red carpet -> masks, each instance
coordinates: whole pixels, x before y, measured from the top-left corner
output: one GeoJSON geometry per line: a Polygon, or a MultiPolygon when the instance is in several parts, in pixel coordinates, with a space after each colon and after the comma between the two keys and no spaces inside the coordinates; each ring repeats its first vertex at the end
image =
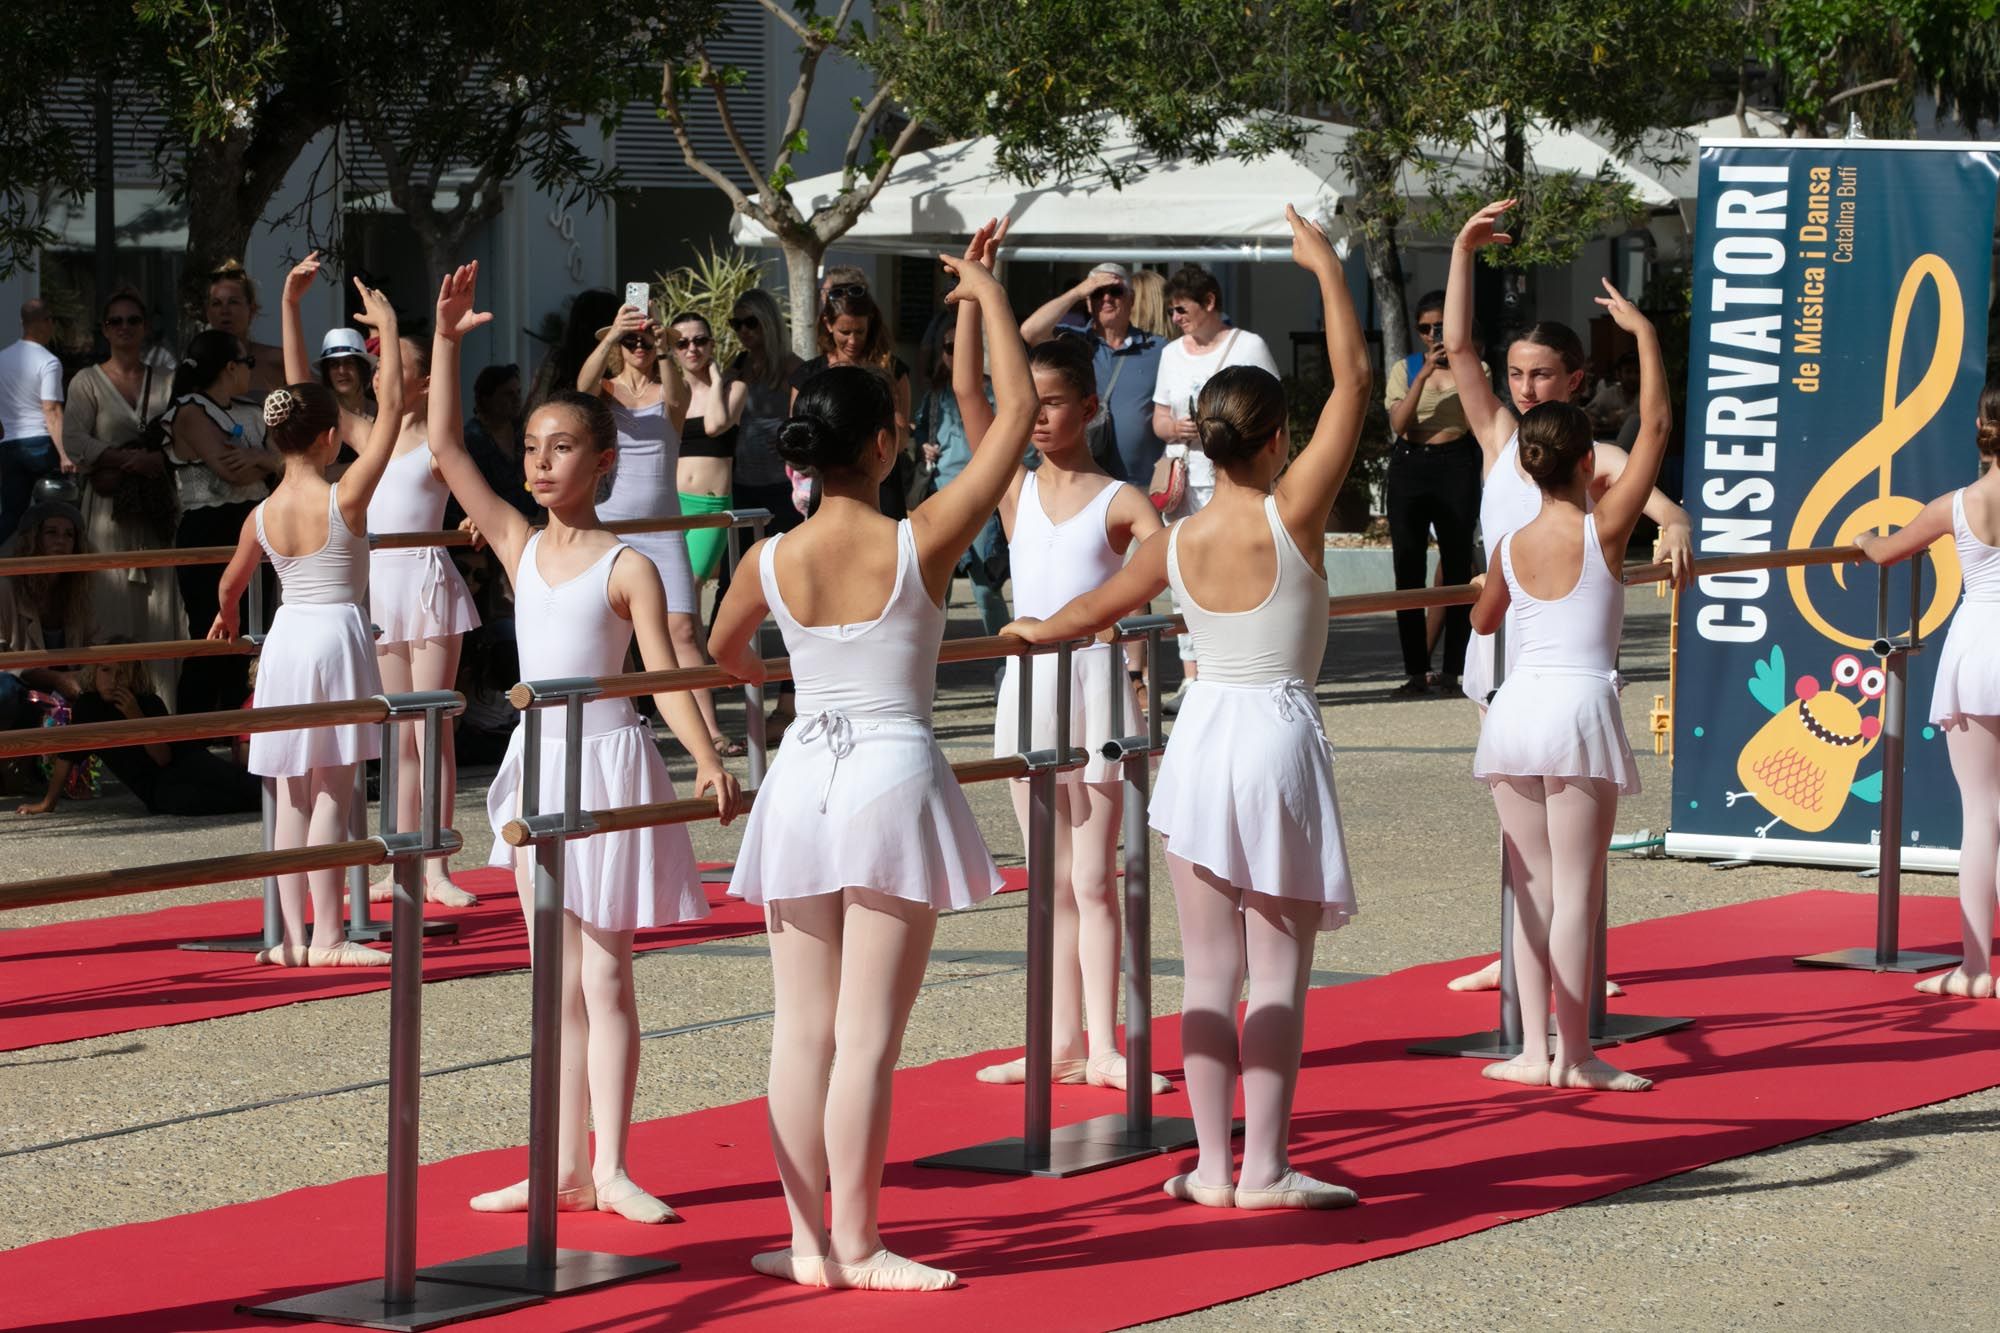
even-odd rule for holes
{"type": "MultiPolygon", "coordinates": [[[[750,1102],[643,1125],[634,1135],[633,1172],[686,1211],[687,1225],[653,1230],[594,1215],[562,1219],[563,1245],[672,1255],[683,1271],[481,1321],[490,1330],[839,1329],[934,1331],[1034,1325],[1038,1333],[1117,1328],[1215,1304],[1368,1260],[1401,1253],[1852,1123],[2000,1084],[2000,1005],[1916,998],[1907,976],[1798,970],[1790,956],[1872,939],[1872,897],[1819,891],[1623,927],[1613,931],[1614,972],[1633,992],[1621,1006],[1698,1017],[1696,1028],[1622,1049],[1623,1063],[1664,1081],[1650,1095],[1551,1094],[1480,1080],[1475,1062],[1406,1057],[1404,1043],[1489,1021],[1493,999],[1447,994],[1442,985],[1463,963],[1440,963],[1313,993],[1294,1141],[1298,1165],[1360,1189],[1361,1208],[1326,1214],[1227,1213],[1167,1201],[1157,1184],[1192,1153],[1056,1182],[917,1170],[906,1163],[924,1153],[1018,1130],[1020,1097],[971,1080],[982,1055],[900,1073],[883,1222],[893,1247],[956,1268],[966,1285],[933,1297],[810,1292],[748,1273],[748,1254],[784,1241],[762,1103],[750,1102]]],[[[6,1322],[20,1328],[176,1333],[274,1326],[233,1312],[232,1304],[296,1294],[380,1274],[383,1180],[375,1176],[189,1216],[51,1241],[0,1255],[6,1322]]],[[[444,1161],[422,1170],[422,1262],[436,1262],[520,1243],[522,1221],[467,1212],[465,1196],[522,1174],[519,1149],[444,1161]]],[[[1956,947],[1955,902],[1925,897],[1905,901],[1905,945],[1956,947]]],[[[1057,1124],[1119,1108],[1118,1093],[1058,1088],[1057,1124]]],[[[1179,1061],[1176,1022],[1158,1025],[1163,1067],[1179,1061]]],[[[1165,1113],[1185,1110],[1177,1094],[1160,1100],[1165,1113]]]]}
{"type": "MultiPolygon", "coordinates": [[[[388,988],[388,969],[286,970],[257,965],[250,954],[190,952],[177,947],[186,941],[258,934],[262,928],[261,899],[241,899],[11,930],[0,930],[0,973],[7,981],[0,1003],[0,1052],[229,1016],[303,1002],[388,988]]],[[[425,940],[424,977],[427,982],[525,968],[529,965],[526,929],[508,871],[482,868],[454,874],[455,881],[481,898],[479,905],[456,910],[427,904],[428,917],[456,921],[458,935],[425,940]]],[[[726,884],[708,885],[712,914],[700,922],[639,932],[635,945],[640,952],[763,933],[762,912],[726,895],[726,884]]],[[[1008,870],[1008,889],[1024,887],[1024,872],[1008,870]]],[[[388,904],[375,905],[376,920],[387,919],[388,904]]]]}

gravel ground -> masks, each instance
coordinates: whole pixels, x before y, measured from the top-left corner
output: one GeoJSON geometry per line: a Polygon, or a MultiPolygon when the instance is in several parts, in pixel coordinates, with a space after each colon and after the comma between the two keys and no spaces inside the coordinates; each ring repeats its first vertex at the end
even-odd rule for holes
{"type": "MultiPolygon", "coordinates": [[[[1999,1307],[1987,1266],[2000,1232],[1990,1200],[2000,1194],[2000,1159],[1981,1136],[2000,1121],[2000,1092],[1989,1091],[1731,1161],[1569,1209],[1165,1322],[1176,1328],[1448,1329],[1553,1324],[1573,1329],[1706,1328],[1873,1330],[1889,1320],[1940,1329],[1992,1327],[1999,1307]],[[1946,1210],[1930,1203],[1948,1190],[1963,1202],[1946,1210]]],[[[0,1055],[0,1247],[226,1204],[379,1169],[387,994],[373,994],[0,1055]]],[[[1492,948],[1495,831],[1489,798],[1469,777],[1476,717],[1462,700],[1391,701],[1400,673],[1386,617],[1336,626],[1320,696],[1334,743],[1362,917],[1321,942],[1316,963],[1322,984],[1492,948]],[[1412,819],[1410,793],[1421,790],[1424,816],[1412,819]]],[[[769,1036],[770,979],[761,938],[641,954],[635,965],[646,1044],[636,1115],[666,1116],[761,1094],[769,1036]]],[[[429,1160],[521,1142],[525,1127],[527,999],[524,973],[432,984],[425,991],[424,1156],[429,1160]]],[[[911,1065],[1017,1043],[1023,998],[1021,898],[1012,895],[943,919],[903,1059],[911,1065]]],[[[115,796],[38,821],[4,819],[10,878],[254,849],[254,820],[150,820],[127,797],[115,796]]],[[[1819,887],[1868,889],[1843,873],[1754,866],[1722,874],[1698,863],[1620,858],[1613,867],[1611,912],[1618,923],[1819,887]]],[[[1641,737],[1653,693],[1664,690],[1665,604],[1635,591],[1627,635],[1627,726],[1641,737]]],[[[938,708],[939,735],[955,759],[988,754],[990,695],[985,667],[947,668],[938,708]]],[[[10,912],[5,929],[252,893],[237,885],[10,912]]],[[[1179,950],[1171,897],[1155,857],[1155,1009],[1177,1010],[1179,950]]],[[[1668,765],[1642,750],[1645,791],[1620,811],[1622,831],[1666,825],[1668,765]]],[[[1021,843],[1003,790],[970,788],[973,805],[1002,863],[1017,862],[1021,843]]],[[[474,865],[488,847],[483,770],[466,773],[457,819],[474,865]]],[[[695,825],[697,852],[728,860],[735,834],[695,825]]],[[[1906,892],[1952,894],[1950,879],[1911,875],[1906,892]]]]}

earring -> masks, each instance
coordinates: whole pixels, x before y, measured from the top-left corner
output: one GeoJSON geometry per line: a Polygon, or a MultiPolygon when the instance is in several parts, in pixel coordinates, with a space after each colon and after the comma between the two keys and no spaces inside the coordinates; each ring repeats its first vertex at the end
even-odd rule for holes
{"type": "Polygon", "coordinates": [[[532,493],[532,483],[528,482],[524,480],[523,487],[524,492],[528,493],[532,493]]]}

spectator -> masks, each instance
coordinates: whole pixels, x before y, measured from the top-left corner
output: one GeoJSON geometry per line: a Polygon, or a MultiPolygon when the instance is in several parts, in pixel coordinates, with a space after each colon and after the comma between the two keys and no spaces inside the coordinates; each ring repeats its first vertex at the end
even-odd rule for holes
{"type": "Polygon", "coordinates": [[[821,278],[820,299],[822,306],[838,292],[843,295],[855,293],[870,294],[870,285],[867,273],[858,267],[850,265],[835,265],[826,269],[821,278]]]}
{"type": "MultiPolygon", "coordinates": [[[[1439,551],[1441,580],[1448,585],[1468,582],[1475,571],[1474,539],[1481,493],[1482,454],[1468,426],[1442,343],[1444,292],[1432,291],[1417,301],[1416,328],[1421,349],[1388,369],[1385,398],[1394,442],[1386,482],[1386,499],[1397,589],[1419,589],[1427,583],[1428,548],[1434,531],[1439,551]]],[[[1397,626],[1406,679],[1397,694],[1414,697],[1430,693],[1429,667],[1433,645],[1424,610],[1397,611],[1397,626]]],[[[1459,689],[1458,665],[1463,662],[1470,635],[1469,607],[1453,606],[1443,611],[1446,668],[1438,683],[1450,693],[1459,689]]],[[[1484,374],[1482,364],[1455,369],[1466,374],[1484,374]]],[[[1476,347],[1482,342],[1475,326],[1472,336],[1476,347]]]]}
{"type": "MultiPolygon", "coordinates": [[[[114,293],[104,306],[101,325],[110,352],[106,359],[79,372],[70,383],[65,422],[68,446],[86,481],[82,496],[86,545],[95,551],[129,551],[162,547],[172,543],[177,509],[174,481],[166,457],[147,428],[170,404],[173,360],[148,345],[149,317],[143,298],[129,286],[114,293]]],[[[183,638],[183,622],[176,579],[171,568],[102,571],[91,575],[97,627],[103,635],[146,642],[183,638]]],[[[157,692],[171,704],[175,691],[164,683],[157,692]]]]}
{"type": "Polygon", "coordinates": [[[561,337],[544,358],[534,378],[529,398],[530,405],[539,404],[554,390],[575,390],[579,373],[597,347],[599,329],[613,322],[622,304],[622,297],[607,290],[594,288],[579,292],[573,297],[561,337]]]}
{"type": "MultiPolygon", "coordinates": [[[[540,520],[541,508],[526,489],[521,452],[522,383],[518,365],[488,365],[476,376],[473,389],[473,412],[464,429],[466,448],[490,488],[531,521],[540,520]]],[[[453,529],[465,517],[455,498],[446,509],[445,526],[453,529]]]]}
{"type": "Polygon", "coordinates": [[[280,347],[255,342],[252,338],[254,323],[261,309],[257,301],[254,285],[240,260],[223,261],[211,275],[205,305],[207,327],[235,336],[244,345],[249,373],[249,385],[238,395],[260,403],[265,394],[285,383],[283,351],[280,347]]]}
{"type": "Polygon", "coordinates": [[[893,353],[893,338],[881,311],[865,288],[849,284],[832,284],[817,323],[818,356],[800,365],[791,377],[791,397],[795,400],[799,388],[814,375],[833,366],[853,365],[871,369],[889,378],[892,387],[899,455],[894,469],[881,485],[882,513],[898,520],[907,514],[906,498],[914,477],[914,461],[909,452],[911,427],[911,393],[908,365],[893,353]]]}
{"type": "Polygon", "coordinates": [[[1100,263],[1083,280],[1041,307],[1022,323],[1022,334],[1031,346],[1060,332],[1057,322],[1080,299],[1090,317],[1088,326],[1075,335],[1085,339],[1090,349],[1101,414],[1102,438],[1092,439],[1092,454],[1113,478],[1148,487],[1164,447],[1153,426],[1152,391],[1158,376],[1164,340],[1134,323],[1135,291],[1128,268],[1117,263],[1100,263]]]}
{"type": "MultiPolygon", "coordinates": [[[[82,572],[0,578],[0,652],[35,651],[87,645],[94,639],[90,611],[90,578],[82,572]]],[[[73,673],[59,668],[43,667],[0,673],[0,731],[40,725],[43,717],[29,694],[34,691],[72,701],[80,691],[73,673]]],[[[6,553],[13,556],[69,555],[82,549],[83,516],[74,508],[58,501],[45,501],[32,506],[23,517],[19,532],[6,553]]],[[[32,764],[0,765],[0,779],[17,789],[31,781],[32,764]]]]}
{"type": "MultiPolygon", "coordinates": [[[[971,460],[972,452],[951,382],[957,323],[956,309],[947,307],[934,318],[923,342],[923,356],[929,387],[916,413],[913,432],[925,461],[935,468],[935,486],[941,489],[957,477],[971,460]]],[[[996,510],[960,561],[956,571],[968,574],[984,632],[994,636],[1012,617],[1001,589],[1007,573],[1007,548],[1003,529],[996,510]]]]}
{"type": "Polygon", "coordinates": [[[60,361],[48,346],[54,335],[54,318],[47,302],[32,298],[21,306],[22,338],[0,352],[0,547],[12,538],[27,509],[38,478],[77,470],[63,444],[63,374],[60,361]]]}
{"type": "Polygon", "coordinates": [[[1171,338],[1173,330],[1168,311],[1168,302],[1166,294],[1167,278],[1155,269],[1140,268],[1133,273],[1132,282],[1134,293],[1132,324],[1146,332],[1162,339],[1171,338]]]}
{"type": "MultiPolygon", "coordinates": [[[[268,481],[282,472],[282,461],[250,436],[226,406],[249,391],[255,356],[241,339],[218,329],[196,335],[176,369],[169,408],[161,419],[171,442],[169,458],[175,472],[180,512],[173,543],[178,548],[236,545],[244,522],[268,490],[268,481]]],[[[248,692],[247,663],[237,656],[190,659],[183,667],[178,701],[183,712],[205,712],[237,705],[248,692]]],[[[218,569],[210,564],[180,567],[178,581],[190,638],[205,638],[219,610],[218,569]]]]}
{"type": "MultiPolygon", "coordinates": [[[[685,380],[691,395],[683,428],[676,482],[683,514],[715,514],[729,508],[737,424],[747,401],[747,390],[714,361],[714,335],[705,315],[685,310],[669,319],[667,339],[675,367],[685,380]]],[[[689,531],[688,547],[699,600],[700,588],[717,573],[728,537],[725,528],[689,531]]]]}
{"type": "Polygon", "coordinates": [[[317,367],[320,382],[333,392],[342,412],[364,421],[372,421],[375,411],[372,381],[377,358],[367,349],[366,340],[358,330],[347,327],[336,327],[327,331],[323,336],[317,367]]]}
{"type": "MultiPolygon", "coordinates": [[[[150,813],[183,816],[255,813],[261,809],[262,783],[244,769],[212,753],[204,741],[185,741],[112,747],[98,752],[101,760],[150,813]]],[[[71,707],[70,723],[81,724],[169,716],[171,711],[152,687],[144,663],[116,663],[94,668],[91,688],[79,694],[71,707]]],[[[89,752],[74,752],[53,756],[47,789],[41,800],[18,807],[16,814],[30,816],[52,813],[73,768],[89,758],[89,752]]]]}
{"type": "Polygon", "coordinates": [[[1602,381],[1584,407],[1598,439],[1615,441],[1625,448],[1636,436],[1636,424],[1627,432],[1627,425],[1637,421],[1640,371],[1639,360],[1636,352],[1626,351],[1616,358],[1613,378],[1602,381]]]}
{"type": "MultiPolygon", "coordinates": [[[[1177,518],[1200,510],[1214,492],[1214,467],[1199,447],[1194,412],[1202,388],[1215,373],[1228,366],[1256,366],[1276,377],[1280,374],[1265,341],[1254,333],[1231,327],[1223,315],[1219,282],[1203,268],[1190,264],[1177,271],[1167,284],[1169,314],[1182,336],[1167,343],[1160,354],[1159,372],[1153,389],[1154,432],[1165,444],[1166,455],[1185,458],[1187,470],[1186,496],[1177,518]]],[[[1199,675],[1191,640],[1184,635],[1178,640],[1186,681],[1199,675]]],[[[1161,702],[1165,711],[1177,712],[1180,690],[1161,702]]]]}

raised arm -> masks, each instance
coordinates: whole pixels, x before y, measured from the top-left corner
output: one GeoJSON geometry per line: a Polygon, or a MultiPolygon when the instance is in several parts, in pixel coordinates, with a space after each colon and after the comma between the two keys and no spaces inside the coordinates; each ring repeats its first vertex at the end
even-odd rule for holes
{"type": "Polygon", "coordinates": [[[1516,201],[1508,198],[1483,207],[1465,224],[1454,243],[1446,289],[1443,338],[1445,356],[1454,370],[1454,382],[1461,406],[1485,457],[1485,467],[1491,467],[1515,429],[1515,418],[1495,393],[1471,340],[1475,252],[1491,244],[1511,244],[1511,236],[1494,230],[1500,217],[1515,206],[1516,201]]]}
{"type": "MultiPolygon", "coordinates": [[[[995,413],[985,389],[985,360],[981,310],[975,303],[959,302],[957,309],[952,385],[969,449],[976,452],[994,421],[995,413]]],[[[991,268],[1000,239],[1005,235],[1007,222],[989,222],[975,233],[967,247],[965,259],[991,268]]]]}
{"type": "Polygon", "coordinates": [[[1357,319],[1340,262],[1320,227],[1300,217],[1289,204],[1285,214],[1293,230],[1293,260],[1317,278],[1322,302],[1333,388],[1319,418],[1310,442],[1281,477],[1274,493],[1287,528],[1309,549],[1324,531],[1326,519],[1353,459],[1371,393],[1372,377],[1366,344],[1357,319]]]}
{"type": "Polygon", "coordinates": [[[404,403],[401,338],[395,309],[379,290],[365,286],[358,277],[352,280],[365,306],[357,321],[378,335],[380,372],[377,411],[357,457],[340,477],[342,513],[352,527],[365,522],[367,506],[389,462],[401,430],[404,403]]]}
{"type": "Polygon", "coordinates": [[[601,396],[611,351],[626,334],[645,331],[648,322],[644,313],[631,306],[621,306],[612,324],[579,370],[575,387],[578,391],[601,396]]]}
{"type": "MultiPolygon", "coordinates": [[[[491,313],[473,310],[478,267],[476,260],[444,278],[437,302],[427,417],[429,447],[440,473],[465,512],[494,549],[511,577],[532,530],[528,520],[494,492],[464,446],[460,391],[460,343],[465,334],[491,320],[491,313]]],[[[378,421],[390,414],[378,412],[378,421]]]]}
{"type": "Polygon", "coordinates": [[[1671,427],[1671,410],[1661,349],[1653,325],[1607,280],[1602,280],[1607,296],[1595,298],[1616,323],[1637,340],[1641,371],[1640,406],[1641,424],[1626,466],[1598,503],[1593,513],[1602,547],[1614,573],[1622,565],[1625,546],[1652,493],[1664,458],[1671,427]]]}
{"type": "Polygon", "coordinates": [[[1162,528],[1146,539],[1131,559],[1105,583],[1076,597],[1045,620],[1021,619],[1004,626],[1002,631],[1038,644],[1093,636],[1135,610],[1147,605],[1167,587],[1167,549],[1170,531],[1162,528]]]}
{"type": "Polygon", "coordinates": [[[287,383],[302,383],[311,379],[312,373],[306,346],[302,314],[302,299],[314,280],[321,265],[318,251],[310,253],[290,270],[286,277],[281,298],[281,321],[284,374],[287,383]]]}
{"type": "Polygon", "coordinates": [[[1095,288],[1113,284],[1114,280],[1107,275],[1091,273],[1071,288],[1059,294],[1029,315],[1021,324],[1021,332],[1024,342],[1032,346],[1053,336],[1063,316],[1080,300],[1085,300],[1095,288]]]}
{"type": "Polygon", "coordinates": [[[1954,532],[1954,491],[1930,501],[1910,524],[1889,535],[1866,531],[1855,536],[1854,543],[1864,557],[1878,565],[1888,565],[1907,559],[1954,532]]]}
{"type": "Polygon", "coordinates": [[[963,305],[977,303],[990,353],[995,400],[994,417],[982,446],[951,485],[941,489],[910,516],[929,587],[941,590],[959,559],[1006,493],[1024,453],[1039,405],[1025,351],[1004,291],[984,266],[971,260],[943,257],[944,264],[960,278],[948,300],[963,305]]]}

